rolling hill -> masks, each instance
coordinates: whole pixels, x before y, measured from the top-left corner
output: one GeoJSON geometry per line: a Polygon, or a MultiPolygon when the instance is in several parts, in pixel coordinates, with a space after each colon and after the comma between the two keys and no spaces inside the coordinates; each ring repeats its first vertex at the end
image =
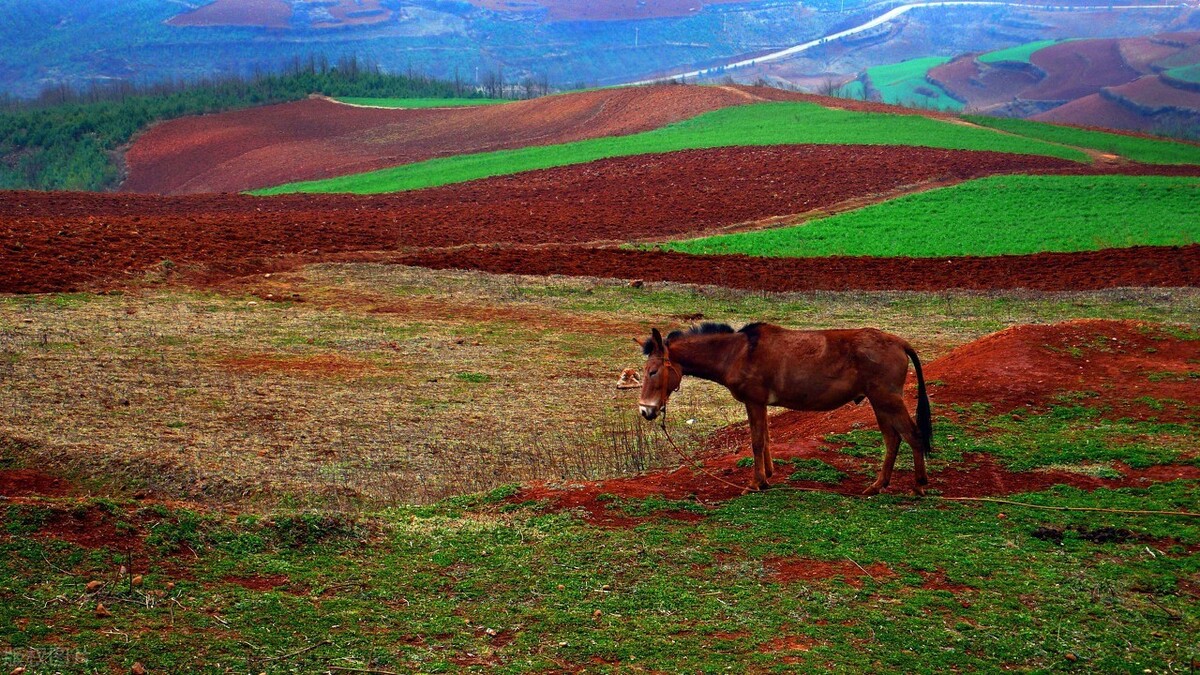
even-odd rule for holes
{"type": "Polygon", "coordinates": [[[944,62],[907,61],[902,87],[890,74],[898,67],[868,69],[859,79],[858,89],[868,98],[923,107],[948,108],[991,115],[1025,118],[1056,123],[1188,136],[1200,133],[1200,87],[1191,71],[1200,60],[1200,32],[1174,32],[1145,37],[1042,41],[998,51],[963,55],[944,62]]]}

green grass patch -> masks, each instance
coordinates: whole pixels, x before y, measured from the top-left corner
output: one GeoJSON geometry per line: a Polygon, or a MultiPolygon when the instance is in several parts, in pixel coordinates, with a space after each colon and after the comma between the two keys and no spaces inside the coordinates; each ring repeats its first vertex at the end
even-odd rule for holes
{"type": "Polygon", "coordinates": [[[788,476],[788,481],[813,481],[828,484],[838,484],[846,477],[844,473],[830,465],[818,459],[795,459],[786,461],[776,461],[777,464],[784,463],[791,464],[795,470],[788,476]]]}
{"type": "Polygon", "coordinates": [[[362,106],[404,109],[481,106],[506,103],[512,101],[501,99],[473,98],[378,98],[356,97],[337,97],[337,101],[348,104],[362,106]]]}
{"type": "Polygon", "coordinates": [[[830,256],[835,255],[933,257],[942,256],[1026,254],[1047,251],[1086,251],[1138,245],[1185,245],[1200,241],[1200,179],[1189,177],[1068,176],[1001,176],[974,180],[955,186],[901,197],[865,208],[795,226],[660,244],[664,248],[694,254],[741,254],[772,257],[830,256]]]}
{"type": "MultiPolygon", "coordinates": [[[[1039,411],[1016,411],[993,415],[984,404],[955,409],[953,419],[935,412],[935,431],[930,468],[933,472],[961,463],[966,453],[984,453],[994,456],[1001,465],[1012,471],[1057,470],[1106,477],[1120,477],[1111,464],[1117,460],[1138,468],[1185,461],[1191,448],[1191,441],[1200,430],[1196,425],[1125,419],[1114,420],[1104,417],[1105,409],[1081,405],[1054,405],[1039,411]]],[[[882,456],[882,434],[874,428],[827,435],[823,439],[841,453],[859,458],[873,459],[882,456]]],[[[905,445],[897,465],[907,469],[912,465],[905,445]]]]}
{"type": "Polygon", "coordinates": [[[1018,62],[1029,63],[1033,53],[1043,48],[1057,43],[1057,40],[1043,40],[1023,44],[1012,47],[983,54],[978,57],[979,61],[983,63],[1018,62]]]}
{"type": "Polygon", "coordinates": [[[968,115],[963,118],[978,125],[1000,130],[1033,139],[1116,154],[1135,161],[1153,164],[1200,164],[1200,146],[1166,140],[1157,140],[1106,132],[1089,130],[1018,119],[989,117],[978,115],[968,115]]]}
{"type": "MultiPolygon", "coordinates": [[[[396,509],[375,514],[366,524],[292,515],[202,516],[173,510],[152,514],[123,514],[141,533],[184,521],[200,521],[183,555],[166,556],[150,548],[133,559],[143,584],[118,571],[128,560],[123,549],[84,549],[43,535],[0,538],[0,639],[6,644],[6,666],[44,670],[46,654],[58,659],[49,667],[62,672],[127,672],[135,661],[151,672],[323,672],[327,670],[530,673],[564,670],[595,672],[846,672],[1143,671],[1193,659],[1200,609],[1186,590],[1200,572],[1200,558],[1186,551],[1200,541],[1200,526],[1191,519],[1099,513],[1073,513],[892,497],[865,499],[778,489],[731,500],[695,523],[655,517],[635,528],[597,528],[566,514],[502,510],[481,503],[456,516],[446,510],[396,509]],[[782,577],[782,568],[807,569],[818,563],[834,563],[842,572],[792,582],[782,577]],[[95,616],[96,603],[104,603],[112,616],[95,616]],[[927,582],[933,577],[953,586],[953,591],[927,582]]],[[[1136,489],[1083,491],[1061,488],[1015,498],[1043,505],[1165,510],[1195,508],[1200,492],[1196,481],[1178,481],[1136,489]]],[[[39,528],[36,505],[10,505],[4,518],[39,528]]]]}
{"type": "Polygon", "coordinates": [[[904,145],[1045,155],[1084,162],[1086,155],[1074,149],[919,116],[834,110],[814,104],[785,102],[729,107],[645,133],[560,144],[442,158],[365,173],[314,181],[292,183],[250,192],[261,196],[297,192],[327,193],[338,192],[366,194],[410,190],[558,166],[584,163],[606,158],[704,148],[788,144],[839,144],[904,145]]]}
{"type": "Polygon", "coordinates": [[[1168,69],[1164,74],[1176,79],[1196,83],[1200,83],[1200,63],[1168,69]]]}
{"type": "Polygon", "coordinates": [[[926,77],[928,70],[950,61],[949,57],[925,57],[897,63],[869,68],[866,72],[872,86],[879,91],[884,102],[912,107],[950,111],[960,111],[964,107],[961,102],[953,98],[941,87],[928,81],[926,77]]]}

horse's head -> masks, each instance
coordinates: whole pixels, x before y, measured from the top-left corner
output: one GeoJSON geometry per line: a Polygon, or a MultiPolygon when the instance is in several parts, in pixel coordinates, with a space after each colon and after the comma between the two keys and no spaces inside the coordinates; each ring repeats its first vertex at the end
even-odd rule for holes
{"type": "Polygon", "coordinates": [[[668,346],[656,327],[647,341],[639,342],[647,358],[643,370],[641,394],[639,400],[639,411],[646,420],[653,420],[665,409],[670,395],[679,388],[682,377],[682,368],[671,361],[668,346]]]}

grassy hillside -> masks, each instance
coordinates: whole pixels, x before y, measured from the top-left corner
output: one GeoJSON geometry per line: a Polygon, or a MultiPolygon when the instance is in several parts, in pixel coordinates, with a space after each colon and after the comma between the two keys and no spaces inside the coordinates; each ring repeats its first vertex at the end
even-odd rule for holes
{"type": "Polygon", "coordinates": [[[260,196],[292,192],[330,192],[375,193],[408,190],[620,156],[726,146],[797,144],[801,143],[907,145],[1048,155],[1084,162],[1087,155],[1070,148],[919,116],[856,112],[831,109],[809,103],[766,103],[721,109],[661,129],[629,136],[611,137],[566,144],[443,158],[378,171],[317,181],[293,183],[251,192],[260,196]]]}
{"type": "Polygon", "coordinates": [[[926,80],[927,70],[950,61],[948,57],[928,57],[909,60],[899,63],[869,68],[866,73],[872,86],[879,91],[883,101],[892,104],[947,111],[960,111],[964,105],[953,98],[939,86],[926,80]]]}
{"type": "Polygon", "coordinates": [[[1001,118],[973,115],[967,115],[966,119],[976,124],[1039,140],[1092,149],[1122,156],[1135,161],[1153,164],[1200,164],[1200,145],[1164,140],[1151,139],[1010,118],[1001,118]]]}
{"type": "Polygon", "coordinates": [[[1200,178],[1102,176],[1088,177],[1024,176],[999,176],[899,198],[876,205],[797,226],[663,244],[667,248],[695,254],[730,253],[777,257],[846,255],[918,257],[1021,254],[1048,251],[1079,251],[1139,245],[1179,245],[1200,242],[1200,178]]]}

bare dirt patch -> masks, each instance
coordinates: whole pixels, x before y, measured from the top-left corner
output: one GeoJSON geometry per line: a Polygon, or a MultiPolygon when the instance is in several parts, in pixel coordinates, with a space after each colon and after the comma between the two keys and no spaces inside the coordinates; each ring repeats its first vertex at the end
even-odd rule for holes
{"type": "Polygon", "coordinates": [[[216,0],[216,1],[185,12],[169,19],[166,23],[172,26],[236,26],[257,27],[281,29],[289,27],[293,8],[284,0],[216,0]]]}
{"type": "Polygon", "coordinates": [[[848,559],[830,561],[796,557],[780,557],[765,560],[764,564],[771,579],[785,583],[790,582],[823,580],[839,577],[846,583],[856,588],[862,588],[864,579],[870,579],[874,581],[884,580],[897,575],[884,562],[878,562],[862,565],[848,559]]]}
{"type": "Polygon", "coordinates": [[[70,488],[69,483],[61,478],[34,469],[1,469],[0,474],[0,499],[19,497],[59,497],[67,494],[70,488]]]}
{"type": "Polygon", "coordinates": [[[220,365],[231,370],[252,373],[278,372],[296,376],[319,377],[345,377],[360,376],[378,370],[374,365],[366,361],[350,358],[337,354],[320,354],[292,357],[275,354],[252,354],[225,358],[219,361],[220,365]]]}

